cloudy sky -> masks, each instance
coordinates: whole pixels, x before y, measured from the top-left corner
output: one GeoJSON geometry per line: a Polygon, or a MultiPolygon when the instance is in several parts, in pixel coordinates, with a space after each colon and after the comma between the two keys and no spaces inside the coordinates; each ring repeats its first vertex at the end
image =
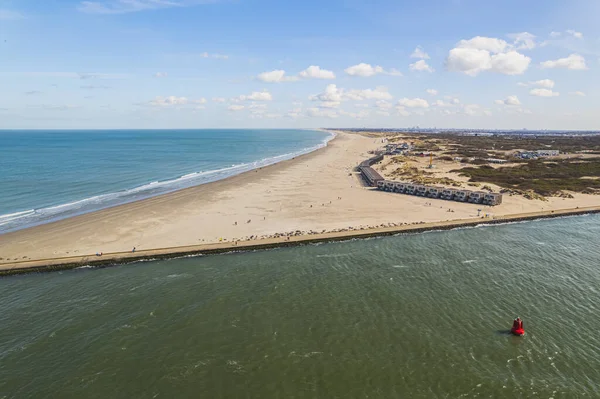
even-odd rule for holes
{"type": "Polygon", "coordinates": [[[366,0],[87,0],[0,0],[0,128],[131,128],[304,127],[342,126],[349,127],[420,127],[600,129],[600,24],[600,1],[585,0],[366,0]]]}

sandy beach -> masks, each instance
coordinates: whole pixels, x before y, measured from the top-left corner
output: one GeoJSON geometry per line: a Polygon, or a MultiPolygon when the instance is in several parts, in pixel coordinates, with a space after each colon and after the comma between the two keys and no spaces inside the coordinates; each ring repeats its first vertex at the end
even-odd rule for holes
{"type": "Polygon", "coordinates": [[[0,267],[9,268],[19,263],[70,257],[96,257],[95,253],[120,253],[150,251],[162,248],[184,247],[214,244],[220,247],[234,247],[236,243],[269,241],[284,242],[289,234],[298,237],[320,234],[343,234],[348,231],[365,231],[372,229],[406,227],[417,224],[456,221],[472,222],[482,218],[478,216],[478,208],[491,219],[511,215],[538,213],[550,213],[561,209],[594,208],[600,206],[600,196],[575,194],[573,199],[551,198],[547,201],[529,200],[519,196],[506,196],[501,206],[493,207],[381,192],[364,186],[354,169],[358,163],[369,157],[368,151],[378,148],[381,144],[377,139],[357,134],[339,133],[325,148],[296,158],[223,180],[96,212],[14,232],[0,235],[0,267]]]}

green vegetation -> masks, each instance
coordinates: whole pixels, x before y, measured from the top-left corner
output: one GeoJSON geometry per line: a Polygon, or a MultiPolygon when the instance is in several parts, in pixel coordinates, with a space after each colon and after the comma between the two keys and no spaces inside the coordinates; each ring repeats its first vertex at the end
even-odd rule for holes
{"type": "Polygon", "coordinates": [[[505,188],[523,191],[529,191],[546,196],[558,196],[563,195],[562,191],[569,191],[593,194],[600,194],[600,180],[592,177],[600,176],[600,158],[592,158],[584,160],[560,160],[549,162],[541,160],[533,160],[518,166],[494,168],[485,165],[480,167],[468,167],[451,171],[469,177],[471,182],[483,182],[492,183],[505,188]]]}
{"type": "Polygon", "coordinates": [[[461,183],[446,177],[440,178],[432,177],[433,173],[421,170],[415,167],[404,165],[393,171],[390,175],[391,178],[411,183],[427,185],[438,185],[460,187],[461,183]]]}

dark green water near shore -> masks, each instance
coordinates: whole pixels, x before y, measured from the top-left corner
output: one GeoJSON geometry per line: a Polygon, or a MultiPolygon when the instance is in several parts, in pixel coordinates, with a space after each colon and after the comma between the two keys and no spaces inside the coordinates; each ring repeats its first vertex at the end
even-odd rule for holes
{"type": "Polygon", "coordinates": [[[101,269],[86,269],[0,279],[0,398],[455,398],[486,397],[561,398],[600,397],[600,222],[600,215],[558,219],[257,252],[140,263],[101,269]],[[521,339],[505,333],[516,315],[524,318],[527,335],[521,339]]]}

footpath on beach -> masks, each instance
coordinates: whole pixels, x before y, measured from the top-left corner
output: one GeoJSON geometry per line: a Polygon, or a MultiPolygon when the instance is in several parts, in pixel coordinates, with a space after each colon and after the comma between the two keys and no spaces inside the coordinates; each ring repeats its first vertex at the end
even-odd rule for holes
{"type": "Polygon", "coordinates": [[[22,261],[0,264],[0,275],[7,275],[31,272],[38,272],[69,269],[85,266],[92,266],[101,267],[147,260],[167,259],[185,256],[204,255],[232,252],[256,250],[295,246],[323,242],[330,242],[373,237],[394,235],[405,233],[417,233],[435,230],[447,230],[462,227],[470,227],[486,224],[498,224],[539,219],[600,213],[600,206],[536,212],[497,216],[490,218],[475,218],[425,223],[419,223],[389,227],[372,228],[361,230],[351,230],[253,240],[232,242],[223,242],[208,244],[150,249],[126,252],[104,253],[100,256],[93,254],[82,256],[62,257],[22,261]]]}

